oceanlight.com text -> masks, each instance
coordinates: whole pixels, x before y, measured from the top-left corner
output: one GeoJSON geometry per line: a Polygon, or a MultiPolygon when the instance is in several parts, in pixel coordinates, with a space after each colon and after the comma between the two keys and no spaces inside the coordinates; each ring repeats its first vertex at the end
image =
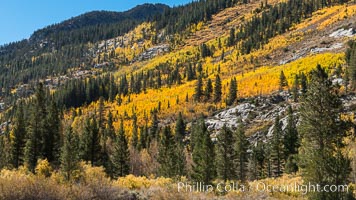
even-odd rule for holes
{"type": "Polygon", "coordinates": [[[286,185],[271,185],[267,183],[262,182],[251,184],[242,184],[237,182],[233,182],[226,184],[227,183],[207,184],[200,182],[189,183],[183,182],[179,182],[177,185],[178,192],[210,192],[214,191],[221,192],[229,192],[236,191],[245,192],[250,191],[263,192],[267,192],[278,193],[276,192],[284,193],[295,192],[303,194],[306,194],[310,192],[345,192],[345,193],[349,192],[349,185],[324,185],[308,183],[309,184],[301,184],[297,183],[286,185]]]}

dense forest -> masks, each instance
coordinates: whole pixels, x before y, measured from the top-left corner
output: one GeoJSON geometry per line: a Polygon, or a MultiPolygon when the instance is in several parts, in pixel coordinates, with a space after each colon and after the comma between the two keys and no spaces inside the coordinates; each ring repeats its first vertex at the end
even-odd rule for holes
{"type": "MultiPolygon", "coordinates": [[[[214,179],[248,181],[272,177],[279,177],[286,173],[291,174],[300,171],[305,180],[315,183],[345,185],[350,171],[350,160],[342,155],[341,150],[343,146],[342,140],[349,134],[352,127],[351,121],[340,118],[343,108],[337,92],[338,88],[332,84],[325,70],[318,65],[308,76],[308,83],[297,84],[296,89],[301,96],[295,97],[295,101],[300,101],[297,115],[293,115],[295,111],[290,105],[285,114],[287,118],[287,127],[283,130],[281,126],[280,116],[276,115],[273,127],[273,135],[267,143],[260,142],[255,146],[251,146],[245,135],[244,123],[240,120],[237,129],[232,129],[225,126],[221,129],[216,141],[212,141],[202,116],[198,118],[188,133],[184,116],[179,112],[174,126],[159,126],[158,114],[159,108],[152,110],[144,126],[139,126],[135,114],[129,116],[133,121],[131,133],[127,134],[123,124],[125,117],[115,120],[111,112],[104,114],[104,100],[113,100],[112,91],[125,92],[134,92],[135,89],[114,84],[110,76],[95,80],[89,79],[85,86],[81,81],[68,82],[64,88],[69,99],[64,99],[61,93],[52,94],[39,83],[36,88],[34,98],[27,101],[20,101],[14,109],[11,129],[7,127],[4,134],[0,136],[1,167],[17,169],[24,164],[31,172],[37,172],[39,160],[47,160],[54,169],[58,169],[68,181],[76,181],[75,171],[79,169],[79,161],[85,161],[94,166],[103,166],[108,176],[115,178],[133,174],[137,176],[152,175],[174,178],[185,176],[192,180],[213,183],[214,179]],[[64,117],[61,105],[70,107],[79,105],[97,100],[99,109],[85,114],[74,108],[69,116],[64,117]],[[79,118],[83,121],[80,130],[74,131],[72,126],[79,118]],[[148,151],[150,159],[141,161],[140,155],[148,151]],[[113,122],[118,120],[120,124],[119,129],[115,130],[113,122]],[[72,91],[75,86],[84,91],[72,91]],[[330,166],[336,169],[336,171],[329,170],[330,166]],[[101,96],[97,99],[93,93],[101,96]],[[323,102],[315,106],[314,102],[323,102]],[[300,123],[296,125],[299,117],[300,123]],[[336,129],[339,134],[334,134],[336,129]]],[[[202,84],[198,77],[195,96],[198,101],[203,95],[207,99],[212,92],[214,101],[220,101],[218,75],[213,89],[206,88],[205,93],[199,89],[202,84]]],[[[312,199],[347,199],[348,193],[312,193],[312,199]]],[[[354,71],[355,43],[350,41],[347,53],[350,75],[354,71]]],[[[234,104],[237,96],[236,83],[231,79],[229,101],[234,104]]],[[[284,87],[285,79],[282,74],[280,78],[280,87],[284,87]]]]}
{"type": "MultiPolygon", "coordinates": [[[[355,199],[351,176],[355,167],[354,160],[346,152],[353,154],[355,135],[354,111],[352,106],[345,108],[344,101],[351,99],[356,87],[356,41],[348,37],[346,51],[327,62],[328,57],[324,56],[306,70],[302,70],[303,63],[290,63],[298,68],[292,74],[285,65],[274,71],[274,75],[261,73],[252,81],[257,95],[242,96],[241,80],[258,70],[260,57],[255,57],[258,50],[267,48],[271,40],[286,33],[305,20],[313,17],[316,11],[344,5],[346,1],[308,0],[290,0],[276,3],[262,1],[239,26],[229,28],[226,35],[192,47],[182,53],[179,48],[183,48],[185,40],[198,32],[191,27],[209,23],[217,13],[238,6],[250,5],[251,1],[218,0],[201,0],[173,8],[160,4],[146,4],[122,13],[110,12],[91,12],[36,31],[30,39],[10,44],[0,47],[0,102],[7,103],[0,116],[0,183],[5,180],[2,173],[17,173],[37,177],[38,183],[53,179],[58,186],[49,186],[54,190],[72,192],[87,187],[97,199],[112,199],[108,196],[114,184],[129,185],[128,189],[136,189],[129,177],[152,178],[158,182],[165,178],[175,183],[184,180],[190,183],[199,182],[215,185],[219,182],[226,184],[235,181],[246,185],[263,180],[279,180],[290,177],[300,177],[305,183],[325,185],[350,186],[347,191],[327,192],[310,192],[305,197],[309,199],[355,199]],[[277,101],[276,105],[284,105],[286,109],[274,110],[273,114],[261,112],[272,117],[274,121],[264,122],[262,128],[253,126],[253,118],[259,113],[249,112],[247,117],[237,116],[232,127],[226,123],[217,131],[209,126],[206,120],[223,110],[245,103],[268,107],[262,98],[267,98],[268,102],[277,101]],[[116,53],[118,48],[129,49],[142,48],[142,52],[168,42],[171,56],[155,62],[135,62],[136,51],[130,61],[116,53]],[[257,79],[266,82],[265,75],[269,80],[277,79],[273,93],[264,96],[258,91],[257,79]],[[124,37],[142,23],[147,25],[140,33],[124,41],[124,37]],[[225,66],[234,59],[239,64],[252,66],[249,71],[243,66],[225,66]],[[138,107],[137,99],[146,97],[145,106],[138,107]],[[263,134],[262,138],[253,139],[252,131],[263,134]],[[96,176],[101,177],[100,181],[93,183],[88,180],[96,176]],[[154,95],[160,93],[171,95],[165,99],[154,95]],[[108,48],[107,40],[113,40],[113,47],[108,48]],[[318,62],[331,63],[324,66],[318,62]],[[86,75],[78,76],[79,71],[86,75]]],[[[4,191],[0,199],[19,198],[4,191]]],[[[217,192],[213,195],[228,195],[223,192],[217,192]]],[[[262,59],[271,60],[268,54],[262,59]]],[[[87,194],[76,191],[78,196],[87,194]]],[[[289,52],[286,46],[282,52],[289,52]]],[[[288,199],[295,194],[287,194],[288,199]]],[[[265,71],[270,69],[261,67],[265,71]]]]}

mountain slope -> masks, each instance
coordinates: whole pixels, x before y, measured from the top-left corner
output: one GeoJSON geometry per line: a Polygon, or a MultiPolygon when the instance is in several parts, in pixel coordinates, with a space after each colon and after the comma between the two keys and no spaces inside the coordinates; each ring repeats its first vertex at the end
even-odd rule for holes
{"type": "MultiPolygon", "coordinates": [[[[200,171],[210,162],[221,166],[216,170],[223,170],[221,157],[229,157],[229,161],[233,160],[236,144],[245,158],[246,168],[242,170],[241,164],[232,163],[228,168],[240,167],[242,171],[249,171],[247,181],[271,181],[275,184],[284,183],[285,179],[302,182],[302,177],[297,172],[299,165],[294,159],[299,150],[298,134],[299,108],[307,97],[321,96],[321,100],[310,101],[310,106],[318,102],[316,113],[321,113],[320,121],[325,119],[325,110],[338,110],[334,117],[320,127],[317,123],[309,126],[318,129],[327,127],[329,123],[338,123],[344,119],[353,119],[356,97],[348,88],[356,89],[356,41],[356,4],[351,2],[314,0],[257,1],[205,0],[172,9],[165,9],[162,14],[140,24],[128,24],[127,30],[106,35],[99,31],[103,27],[109,30],[118,29],[114,21],[122,18],[122,13],[96,12],[74,18],[52,28],[59,33],[47,33],[44,28],[42,37],[38,32],[38,45],[22,51],[13,57],[11,53],[0,58],[0,76],[3,80],[4,94],[6,98],[4,109],[0,116],[3,143],[16,137],[18,124],[23,124],[24,130],[29,130],[29,139],[37,139],[44,144],[53,141],[50,133],[61,139],[75,135],[73,141],[67,141],[67,148],[78,146],[78,160],[89,161],[93,165],[101,165],[105,168],[92,168],[115,178],[115,170],[109,166],[117,167],[123,162],[120,177],[129,173],[140,177],[136,179],[131,175],[120,178],[114,183],[131,188],[144,188],[143,193],[151,189],[146,187],[143,176],[170,177],[169,182],[178,177],[185,176],[182,180],[193,180],[195,174],[206,175],[206,170],[200,171]],[[314,81],[309,73],[317,68],[313,77],[321,76],[323,81],[314,81]],[[40,134],[34,134],[33,124],[39,124],[40,134]],[[287,124],[291,137],[290,141],[285,141],[287,124]],[[281,160],[278,164],[274,162],[277,149],[281,160]],[[179,159],[184,166],[169,166],[179,159]],[[199,165],[201,157],[209,157],[209,161],[199,165]],[[279,151],[291,150],[285,158],[279,151]],[[231,150],[221,152],[222,143],[231,150]],[[285,147],[285,142],[294,144],[290,150],[285,147]],[[244,126],[235,134],[231,133],[240,125],[244,126]],[[270,166],[278,165],[277,173],[270,166]],[[319,82],[323,90],[317,90],[319,82]],[[114,156],[120,157],[121,161],[115,160],[114,156]],[[287,172],[287,161],[291,166],[287,172]],[[314,91],[308,85],[314,84],[314,91]],[[285,175],[279,178],[281,170],[285,175]],[[337,104],[338,108],[328,109],[337,104]],[[241,144],[248,140],[251,144],[241,144]],[[223,128],[225,124],[231,131],[223,128]],[[215,151],[217,156],[212,160],[215,151]],[[231,144],[235,140],[240,143],[231,144]]],[[[267,193],[255,198],[305,199],[304,195],[297,193],[281,192],[267,193]]],[[[31,166],[39,175],[41,164],[36,168],[36,159],[46,157],[46,150],[39,149],[40,154],[33,159],[31,166]]],[[[353,138],[339,135],[347,142],[345,152],[356,144],[353,138]]],[[[201,199],[216,198],[217,193],[203,193],[201,199]]],[[[142,12],[132,9],[128,15],[142,18],[142,12]]],[[[242,192],[225,194],[227,198],[236,199],[242,192]]],[[[225,178],[219,174],[209,179],[218,182],[225,178]]],[[[49,159],[40,162],[55,164],[56,157],[52,156],[53,161],[49,159]]],[[[68,151],[63,154],[70,158],[76,153],[68,151]]],[[[232,174],[229,180],[243,179],[232,174]]],[[[78,171],[93,169],[78,166],[78,171]]],[[[256,194],[252,193],[243,198],[251,199],[256,194]]],[[[156,10],[150,5],[145,5],[148,10],[156,10]]],[[[356,160],[356,153],[347,156],[356,160]]],[[[27,148],[32,148],[31,141],[27,142],[27,148]]],[[[91,173],[81,172],[84,178],[91,173]]],[[[355,176],[356,168],[355,162],[352,167],[355,176]]],[[[337,136],[330,131],[331,138],[337,136]]],[[[158,188],[167,187],[165,183],[158,188]]],[[[167,195],[159,198],[167,199],[167,195]]]]}
{"type": "MultiPolygon", "coordinates": [[[[58,24],[52,25],[43,29],[36,31],[29,39],[36,41],[45,39],[53,37],[52,34],[58,34],[58,32],[68,32],[76,30],[90,27],[95,26],[99,26],[118,23],[126,21],[132,23],[137,24],[137,22],[141,22],[161,13],[166,9],[169,9],[169,6],[162,4],[144,4],[135,7],[127,11],[123,12],[96,11],[89,12],[62,22],[58,24]]],[[[106,37],[101,39],[107,39],[106,37]]]]}

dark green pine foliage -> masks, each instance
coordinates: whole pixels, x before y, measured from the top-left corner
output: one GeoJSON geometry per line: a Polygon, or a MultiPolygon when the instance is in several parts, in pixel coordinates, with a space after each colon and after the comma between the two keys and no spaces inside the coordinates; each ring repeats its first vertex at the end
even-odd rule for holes
{"type": "Polygon", "coordinates": [[[215,155],[214,144],[213,144],[204,122],[203,118],[193,127],[192,134],[192,140],[193,150],[192,154],[193,164],[192,168],[193,170],[191,176],[195,181],[200,181],[205,183],[203,184],[210,184],[215,177],[216,173],[215,166],[215,155]]]}
{"type": "Polygon", "coordinates": [[[12,149],[11,147],[12,153],[12,164],[14,168],[18,168],[19,166],[23,164],[24,154],[24,148],[26,143],[25,139],[26,135],[26,123],[24,117],[24,113],[23,104],[24,103],[20,102],[17,108],[14,120],[13,131],[13,136],[11,144],[12,144],[12,149]]]}
{"type": "Polygon", "coordinates": [[[233,46],[235,43],[235,30],[236,29],[232,28],[230,30],[230,35],[229,36],[227,45],[229,46],[233,46]]]}
{"type": "Polygon", "coordinates": [[[233,105],[237,98],[237,82],[236,78],[232,78],[230,82],[229,89],[229,91],[227,99],[227,105],[231,106],[232,105],[233,105]]]}
{"type": "Polygon", "coordinates": [[[236,155],[235,156],[234,161],[237,178],[239,180],[243,182],[247,180],[248,172],[249,170],[247,165],[249,156],[247,151],[249,147],[249,142],[246,137],[242,121],[240,121],[237,129],[234,134],[234,150],[236,155]]]}
{"type": "Polygon", "coordinates": [[[132,118],[133,118],[132,132],[131,141],[131,145],[135,148],[139,147],[138,146],[138,133],[137,118],[136,114],[134,113],[132,118]]]}
{"type": "Polygon", "coordinates": [[[120,128],[119,129],[117,139],[115,140],[114,147],[114,151],[111,157],[114,169],[114,173],[115,177],[121,177],[126,175],[129,174],[130,155],[128,145],[123,125],[123,121],[121,120],[120,128]]]}
{"type": "Polygon", "coordinates": [[[100,142],[99,129],[95,117],[87,117],[85,121],[84,128],[83,132],[81,136],[80,146],[81,152],[81,158],[86,161],[90,162],[91,165],[95,166],[99,164],[100,155],[101,149],[100,142]]]}
{"type": "Polygon", "coordinates": [[[4,155],[5,155],[6,151],[6,146],[5,137],[4,135],[0,135],[0,154],[3,156],[0,156],[0,169],[2,169],[8,165],[8,163],[4,155]]]}
{"type": "Polygon", "coordinates": [[[157,115],[157,112],[158,111],[154,110],[151,112],[152,124],[149,130],[149,134],[148,138],[149,137],[147,142],[150,143],[151,140],[152,142],[152,140],[157,138],[158,133],[159,129],[158,125],[159,123],[157,115]]]}
{"type": "Polygon", "coordinates": [[[232,180],[236,178],[234,163],[235,152],[234,149],[234,143],[233,132],[224,124],[217,137],[216,156],[216,170],[219,178],[221,178],[225,182],[228,180],[232,180]]]}
{"type": "Polygon", "coordinates": [[[215,81],[214,92],[214,102],[217,103],[221,101],[222,97],[222,87],[221,80],[219,75],[216,75],[215,81]]]}
{"type": "Polygon", "coordinates": [[[48,110],[47,120],[46,118],[47,124],[47,130],[44,135],[46,137],[42,139],[44,139],[46,144],[44,157],[46,157],[50,163],[51,162],[52,162],[56,164],[59,164],[60,149],[61,144],[60,141],[61,141],[60,134],[60,119],[58,107],[56,103],[55,103],[52,99],[49,107],[48,110]]]}
{"type": "Polygon", "coordinates": [[[107,122],[105,128],[101,137],[101,143],[102,149],[100,157],[101,157],[101,162],[105,169],[105,170],[110,177],[113,177],[112,162],[111,164],[110,155],[112,152],[111,153],[109,146],[111,146],[115,140],[116,137],[115,132],[113,125],[113,117],[111,111],[109,111],[107,117],[107,122]]]}
{"type": "Polygon", "coordinates": [[[273,161],[275,161],[275,157],[272,156],[272,141],[268,142],[270,143],[264,144],[263,145],[263,151],[264,155],[263,166],[261,169],[261,178],[269,178],[275,176],[275,174],[273,174],[273,161]]]}
{"type": "Polygon", "coordinates": [[[280,121],[279,115],[277,115],[275,119],[272,138],[271,139],[271,150],[270,154],[271,164],[271,168],[272,176],[277,177],[281,176],[282,175],[284,155],[283,157],[283,148],[284,150],[283,143],[283,138],[282,125],[280,121]]]}
{"type": "Polygon", "coordinates": [[[210,78],[208,78],[206,83],[205,90],[205,96],[208,101],[211,97],[213,90],[212,82],[210,78]]]}
{"type": "Polygon", "coordinates": [[[4,134],[0,135],[0,169],[4,168],[5,167],[13,167],[11,166],[12,156],[12,148],[11,144],[10,135],[9,125],[6,125],[5,129],[4,134]]]}
{"type": "Polygon", "coordinates": [[[293,114],[293,110],[291,106],[288,106],[288,110],[287,123],[286,127],[284,131],[284,136],[283,140],[284,152],[285,159],[286,159],[291,155],[296,154],[298,153],[299,141],[298,133],[296,125],[296,121],[294,116],[293,114]]]}
{"type": "Polygon", "coordinates": [[[280,72],[279,83],[280,91],[281,91],[286,87],[288,87],[288,83],[285,75],[283,71],[280,72]]]}
{"type": "Polygon", "coordinates": [[[79,146],[79,139],[77,135],[73,133],[71,126],[68,126],[65,133],[63,140],[63,145],[61,149],[60,160],[61,171],[64,175],[65,179],[68,181],[70,181],[72,177],[74,171],[79,169],[79,156],[78,152],[79,146]]]}
{"type": "Polygon", "coordinates": [[[141,150],[147,148],[148,146],[147,142],[148,138],[147,139],[148,135],[148,130],[147,123],[145,126],[141,127],[140,128],[140,138],[138,146],[138,149],[141,150]]]}
{"type": "Polygon", "coordinates": [[[196,83],[194,97],[195,101],[200,101],[202,97],[203,93],[203,84],[201,75],[199,75],[199,76],[196,83]]]}
{"type": "Polygon", "coordinates": [[[104,99],[101,95],[101,97],[99,97],[99,101],[98,114],[98,127],[99,129],[103,129],[104,127],[104,108],[105,110],[104,105],[104,99]]]}
{"type": "Polygon", "coordinates": [[[210,56],[211,56],[211,52],[208,46],[208,44],[207,46],[204,42],[202,45],[201,43],[200,50],[200,54],[202,58],[204,58],[210,56]]]}
{"type": "Polygon", "coordinates": [[[185,132],[186,126],[181,112],[179,112],[178,117],[177,121],[176,119],[175,130],[175,140],[178,142],[176,143],[180,143],[184,140],[185,136],[185,132]]]}
{"type": "Polygon", "coordinates": [[[187,81],[190,81],[194,79],[195,77],[194,76],[194,72],[190,63],[186,68],[186,73],[187,81]]]}
{"type": "Polygon", "coordinates": [[[187,171],[186,166],[187,166],[186,157],[185,145],[182,142],[176,141],[175,142],[175,162],[174,168],[175,170],[174,172],[176,176],[185,176],[187,175],[187,171]]]}
{"type": "MultiPolygon", "coordinates": [[[[321,188],[327,185],[347,185],[350,172],[350,160],[341,153],[344,146],[343,139],[346,135],[350,127],[349,124],[342,120],[340,115],[343,111],[342,103],[324,69],[319,65],[312,71],[308,91],[302,99],[300,110],[301,122],[299,127],[299,131],[301,138],[301,147],[299,153],[300,162],[299,167],[301,168],[302,176],[304,181],[313,185],[319,184],[321,188]]],[[[308,192],[309,199],[315,199],[319,200],[346,199],[346,193],[341,191],[331,192],[322,191],[320,192],[308,192]]]]}
{"type": "Polygon", "coordinates": [[[114,139],[115,137],[115,132],[113,124],[113,119],[112,112],[110,111],[108,112],[107,121],[107,126],[106,126],[104,134],[106,138],[109,138],[114,139]]]}
{"type": "Polygon", "coordinates": [[[43,157],[44,151],[48,145],[47,141],[43,141],[46,135],[46,117],[47,113],[46,111],[45,92],[42,83],[39,83],[35,93],[35,98],[31,110],[29,123],[28,130],[28,138],[25,147],[25,162],[29,170],[33,172],[39,158],[43,157]]]}
{"type": "Polygon", "coordinates": [[[261,143],[263,142],[257,142],[257,144],[252,146],[251,149],[252,151],[249,160],[249,165],[248,163],[249,169],[249,179],[252,180],[260,179],[265,178],[264,170],[265,166],[264,164],[266,159],[265,154],[265,148],[264,144],[261,143]]]}
{"type": "Polygon", "coordinates": [[[176,151],[174,138],[172,134],[171,129],[169,126],[165,126],[163,130],[159,144],[158,151],[158,156],[157,160],[160,165],[159,169],[158,170],[160,175],[166,177],[173,177],[176,175],[175,172],[175,166],[176,162],[175,151],[176,151]]]}
{"type": "Polygon", "coordinates": [[[299,94],[299,79],[298,75],[295,75],[293,84],[291,90],[293,96],[293,100],[294,102],[298,102],[299,94]]]}
{"type": "Polygon", "coordinates": [[[307,88],[308,86],[307,79],[306,75],[302,72],[300,76],[301,91],[303,95],[306,94],[308,88],[307,88]]]}
{"type": "Polygon", "coordinates": [[[352,40],[348,42],[349,47],[346,52],[346,59],[348,66],[348,73],[350,77],[351,85],[351,89],[355,90],[356,86],[356,42],[352,40]]]}

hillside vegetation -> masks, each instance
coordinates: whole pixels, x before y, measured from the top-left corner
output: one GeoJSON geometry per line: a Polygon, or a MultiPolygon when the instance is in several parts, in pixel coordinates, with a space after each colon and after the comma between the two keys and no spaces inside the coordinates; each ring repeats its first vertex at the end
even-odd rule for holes
{"type": "Polygon", "coordinates": [[[356,156],[355,151],[354,114],[356,103],[356,5],[350,1],[317,0],[259,1],[204,0],[172,8],[161,4],[145,4],[125,12],[91,12],[36,31],[30,39],[6,45],[0,49],[0,199],[217,199],[355,199],[356,156]],[[261,184],[279,187],[294,184],[300,186],[307,184],[347,186],[347,191],[323,192],[252,190],[261,184]],[[214,191],[180,191],[180,182],[193,185],[200,182],[214,187],[214,191]],[[228,187],[236,183],[241,184],[235,191],[217,190],[221,184],[228,187]],[[251,190],[241,191],[245,186],[251,190]]]}

